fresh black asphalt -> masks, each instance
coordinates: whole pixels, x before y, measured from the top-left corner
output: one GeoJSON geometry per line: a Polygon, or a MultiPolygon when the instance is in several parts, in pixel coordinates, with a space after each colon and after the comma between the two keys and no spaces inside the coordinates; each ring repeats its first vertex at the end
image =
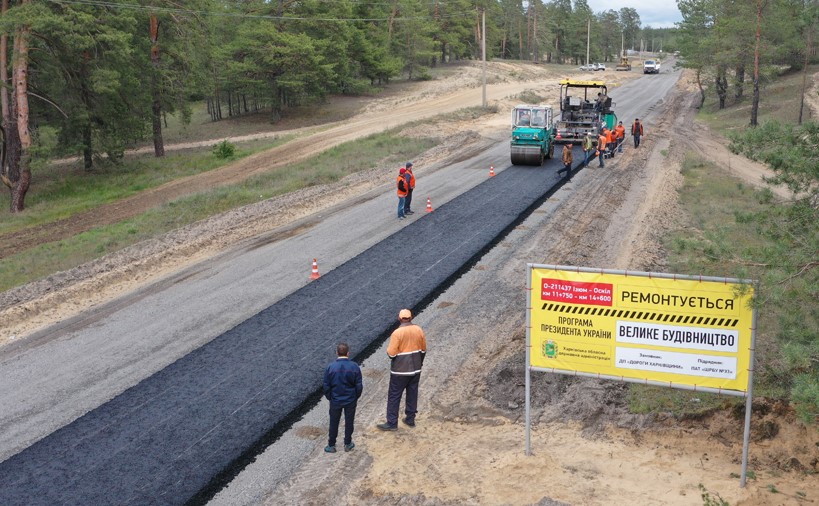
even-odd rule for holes
{"type": "Polygon", "coordinates": [[[550,160],[542,167],[512,167],[416,220],[384,240],[95,409],[0,464],[0,505],[26,505],[183,504],[204,499],[246,459],[249,451],[274,433],[309,399],[316,400],[326,365],[335,358],[335,344],[346,340],[354,351],[379,345],[395,325],[399,308],[421,308],[459,275],[556,188],[558,160],[550,160]]]}

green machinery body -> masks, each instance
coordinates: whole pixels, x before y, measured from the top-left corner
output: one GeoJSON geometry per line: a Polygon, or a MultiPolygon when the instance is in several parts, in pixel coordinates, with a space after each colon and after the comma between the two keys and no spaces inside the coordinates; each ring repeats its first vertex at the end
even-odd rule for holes
{"type": "Polygon", "coordinates": [[[554,145],[554,133],[552,115],[552,110],[550,106],[540,105],[521,104],[516,106],[512,111],[511,161],[513,165],[543,165],[544,159],[553,157],[554,145]]]}

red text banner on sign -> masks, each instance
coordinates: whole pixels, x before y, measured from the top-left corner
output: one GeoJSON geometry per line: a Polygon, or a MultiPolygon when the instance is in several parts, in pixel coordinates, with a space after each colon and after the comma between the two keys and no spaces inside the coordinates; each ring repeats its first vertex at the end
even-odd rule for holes
{"type": "Polygon", "coordinates": [[[601,306],[612,306],[613,292],[613,284],[601,283],[570,281],[546,278],[542,278],[541,283],[541,299],[544,300],[568,303],[601,306]]]}

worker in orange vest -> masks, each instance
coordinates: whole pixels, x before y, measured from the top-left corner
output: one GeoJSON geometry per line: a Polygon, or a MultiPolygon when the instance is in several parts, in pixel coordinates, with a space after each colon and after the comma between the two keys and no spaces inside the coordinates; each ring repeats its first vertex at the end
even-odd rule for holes
{"type": "Polygon", "coordinates": [[[606,129],[606,142],[608,154],[609,157],[612,158],[614,157],[616,144],[615,142],[616,140],[614,132],[610,129],[606,129]]]}
{"type": "Polygon", "coordinates": [[[599,168],[604,168],[604,155],[606,150],[607,142],[607,134],[606,136],[607,129],[604,129],[602,133],[599,135],[597,149],[599,157],[599,168]]]}
{"type": "Polygon", "coordinates": [[[621,120],[615,128],[615,135],[618,152],[622,153],[623,148],[622,147],[624,142],[625,136],[625,128],[621,120]]]}
{"type": "Polygon", "coordinates": [[[639,119],[640,118],[636,118],[631,128],[631,134],[634,138],[634,146],[635,148],[639,147],[640,143],[640,138],[644,133],[642,124],[639,119]]]}
{"type": "Polygon", "coordinates": [[[397,179],[397,193],[399,201],[397,210],[398,212],[398,219],[401,220],[405,219],[405,202],[408,192],[408,187],[407,180],[405,176],[406,170],[404,167],[401,167],[399,171],[399,175],[397,179]]]}
{"type": "Polygon", "coordinates": [[[407,188],[408,192],[405,200],[405,204],[404,211],[406,215],[413,214],[415,213],[411,210],[411,205],[413,192],[415,185],[415,178],[412,170],[413,166],[413,162],[407,162],[405,166],[405,178],[407,182],[407,188]]]}

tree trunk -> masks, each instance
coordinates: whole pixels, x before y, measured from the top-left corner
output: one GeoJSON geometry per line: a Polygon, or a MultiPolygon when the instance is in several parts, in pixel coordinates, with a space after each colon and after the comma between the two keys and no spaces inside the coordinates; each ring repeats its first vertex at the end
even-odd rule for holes
{"type": "Polygon", "coordinates": [[[3,182],[12,193],[15,185],[14,181],[19,180],[19,164],[21,151],[19,135],[17,127],[16,101],[12,98],[9,105],[10,112],[9,121],[5,129],[5,142],[4,165],[1,174],[3,182]]]}
{"type": "Polygon", "coordinates": [[[726,68],[723,66],[719,66],[717,70],[717,75],[715,80],[716,90],[719,100],[719,109],[721,110],[725,108],[725,105],[727,96],[728,86],[726,72],[726,68]]]}
{"type": "Polygon", "coordinates": [[[805,95],[807,88],[807,81],[809,57],[812,51],[813,43],[813,26],[807,26],[807,42],[805,50],[805,54],[803,74],[801,97],[800,98],[800,107],[799,111],[798,124],[802,125],[804,107],[805,95]]]}
{"type": "Polygon", "coordinates": [[[753,94],[753,101],[752,105],[750,125],[755,128],[758,124],[758,112],[760,96],[759,95],[759,69],[760,51],[761,29],[761,24],[762,12],[767,1],[761,0],[756,0],[757,13],[755,38],[754,61],[753,94]]]}
{"type": "Polygon", "coordinates": [[[88,76],[87,61],[89,57],[86,53],[84,57],[83,63],[79,70],[78,79],[80,86],[80,93],[82,102],[85,109],[88,113],[88,117],[85,123],[82,127],[84,169],[88,171],[93,167],[93,147],[92,124],[93,119],[91,115],[91,109],[90,105],[92,100],[88,82],[89,80],[88,76]]]}
{"type": "MultiPolygon", "coordinates": [[[[26,25],[16,29],[14,45],[14,85],[17,119],[17,130],[20,142],[20,151],[19,166],[16,174],[12,174],[11,205],[11,213],[23,212],[25,206],[24,202],[26,194],[29,188],[31,177],[30,167],[31,147],[31,137],[29,129],[28,76],[28,44],[31,28],[26,25]]],[[[21,5],[27,3],[31,0],[22,0],[21,5]]]]}
{"type": "Polygon", "coordinates": [[[706,95],[705,90],[702,84],[701,75],[702,70],[698,68],[696,74],[696,79],[698,87],[700,91],[701,98],[698,108],[702,108],[703,104],[704,104],[706,99],[706,95]]]}
{"type": "MultiPolygon", "coordinates": [[[[2,125],[8,131],[10,119],[9,92],[10,86],[8,72],[8,34],[3,33],[0,37],[0,109],[2,112],[2,125]]],[[[8,8],[8,0],[2,0],[0,7],[0,14],[5,15],[8,8]]]]}
{"type": "Polygon", "coordinates": [[[743,96],[744,92],[745,66],[743,62],[736,67],[735,72],[735,90],[734,97],[737,102],[741,100],[743,96]]]}
{"type": "MultiPolygon", "coordinates": [[[[2,161],[0,161],[0,179],[9,188],[13,187],[8,176],[8,164],[11,159],[10,154],[11,140],[12,136],[16,139],[16,122],[12,125],[9,95],[10,84],[8,70],[8,33],[3,33],[0,37],[0,121],[3,129],[2,148],[2,161]]],[[[5,16],[8,6],[8,0],[3,0],[0,4],[0,15],[5,16]]]]}
{"type": "Polygon", "coordinates": [[[90,122],[83,127],[83,151],[84,169],[89,172],[93,166],[93,156],[92,135],[92,131],[90,122]]]}
{"type": "Polygon", "coordinates": [[[152,71],[151,85],[152,89],[152,128],[155,157],[164,157],[164,139],[163,141],[161,118],[162,114],[161,99],[161,93],[159,88],[160,54],[158,39],[158,28],[159,24],[157,16],[153,14],[150,17],[150,32],[151,48],[150,52],[152,71]]]}

